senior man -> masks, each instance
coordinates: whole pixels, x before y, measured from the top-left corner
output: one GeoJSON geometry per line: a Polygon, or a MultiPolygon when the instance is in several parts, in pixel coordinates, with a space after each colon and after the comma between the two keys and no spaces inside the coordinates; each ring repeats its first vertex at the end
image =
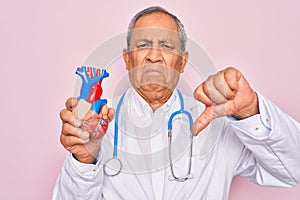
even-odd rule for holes
{"type": "Polygon", "coordinates": [[[83,123],[72,114],[72,109],[77,103],[77,99],[71,98],[66,102],[66,108],[60,112],[62,122],[61,143],[69,152],[53,191],[53,199],[199,199],[228,199],[232,177],[238,175],[260,185],[287,187],[298,185],[300,178],[300,129],[299,124],[281,111],[273,104],[257,92],[252,89],[241,72],[231,67],[212,75],[195,89],[193,98],[184,96],[176,88],[180,74],[184,72],[188,57],[186,50],[186,35],[183,26],[178,18],[161,7],[150,7],[136,14],[129,24],[127,41],[128,45],[123,54],[132,87],[113,103],[104,106],[100,114],[109,118],[110,122],[106,135],[101,138],[95,138],[80,128],[83,123]],[[119,142],[117,147],[122,168],[115,174],[110,175],[104,171],[106,161],[112,156],[116,128],[118,132],[119,142]],[[174,117],[172,137],[168,139],[168,120],[173,113],[183,108],[192,114],[194,121],[192,132],[196,137],[189,137],[189,117],[178,115],[174,117]]]}

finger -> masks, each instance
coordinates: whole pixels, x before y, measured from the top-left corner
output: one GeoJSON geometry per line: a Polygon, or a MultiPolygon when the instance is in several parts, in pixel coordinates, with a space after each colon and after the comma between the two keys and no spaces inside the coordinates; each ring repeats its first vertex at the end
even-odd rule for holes
{"type": "Polygon", "coordinates": [[[77,107],[75,106],[79,103],[78,102],[77,98],[72,97],[68,98],[68,99],[65,104],[66,108],[71,111],[72,111],[74,107],[77,107]]]}
{"type": "Polygon", "coordinates": [[[77,128],[67,123],[64,123],[62,127],[62,135],[68,136],[72,136],[77,137],[83,139],[88,139],[90,135],[88,132],[83,130],[84,129],[78,128],[77,128]]]}
{"type": "Polygon", "coordinates": [[[105,105],[103,105],[101,109],[99,114],[100,120],[101,127],[104,123],[105,124],[107,125],[109,120],[108,117],[108,107],[106,103],[105,105]]]}
{"type": "Polygon", "coordinates": [[[103,105],[100,111],[99,115],[105,117],[107,117],[109,121],[109,122],[113,120],[115,115],[115,110],[112,108],[108,108],[107,104],[103,105]]]}
{"type": "Polygon", "coordinates": [[[235,96],[235,92],[232,90],[231,89],[228,84],[226,80],[225,81],[224,72],[219,72],[221,73],[218,73],[213,81],[214,86],[219,92],[220,93],[221,93],[226,100],[230,100],[234,98],[235,96]]]}
{"type": "Polygon", "coordinates": [[[204,91],[204,87],[205,83],[204,81],[202,84],[197,87],[194,91],[194,95],[195,99],[199,101],[205,105],[210,106],[211,106],[212,103],[209,97],[209,95],[208,97],[204,91]]]}
{"type": "Polygon", "coordinates": [[[107,115],[108,113],[108,107],[106,103],[105,105],[103,105],[100,111],[101,114],[103,115],[107,115]]]}
{"type": "Polygon", "coordinates": [[[76,127],[80,127],[82,123],[81,119],[80,119],[73,114],[70,110],[64,109],[62,111],[61,109],[60,116],[61,120],[64,122],[66,122],[76,127]]]}
{"type": "Polygon", "coordinates": [[[193,135],[197,135],[205,128],[206,128],[213,119],[216,118],[212,110],[212,107],[206,107],[206,109],[204,111],[197,119],[194,123],[192,127],[192,131],[193,135]]]}
{"type": "Polygon", "coordinates": [[[209,95],[209,97],[213,104],[216,105],[221,104],[227,101],[227,100],[214,85],[214,81],[218,75],[219,74],[212,76],[205,82],[204,87],[204,92],[209,95]]]}
{"type": "Polygon", "coordinates": [[[108,111],[108,117],[109,121],[112,121],[114,119],[115,115],[115,110],[113,108],[109,108],[108,111]]]}
{"type": "Polygon", "coordinates": [[[89,142],[89,139],[84,139],[77,137],[69,135],[61,135],[60,140],[61,144],[66,148],[72,147],[72,146],[85,144],[89,142]]]}
{"type": "Polygon", "coordinates": [[[239,81],[241,77],[241,73],[237,70],[231,67],[230,67],[226,69],[225,69],[223,73],[224,73],[224,78],[231,90],[234,92],[238,91],[239,87],[238,89],[238,81],[239,81]]]}

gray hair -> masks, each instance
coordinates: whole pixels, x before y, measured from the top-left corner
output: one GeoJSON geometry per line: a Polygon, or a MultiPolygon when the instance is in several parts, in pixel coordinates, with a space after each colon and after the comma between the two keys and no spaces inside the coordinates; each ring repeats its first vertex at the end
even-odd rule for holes
{"type": "Polygon", "coordinates": [[[148,15],[154,13],[162,13],[166,14],[172,18],[176,24],[179,34],[181,43],[181,51],[184,52],[186,48],[187,38],[186,31],[185,33],[184,27],[180,20],[174,15],[169,12],[163,8],[158,6],[151,6],[153,7],[149,7],[137,13],[131,20],[128,27],[127,36],[127,49],[130,50],[131,35],[133,28],[138,20],[139,19],[143,16],[148,15]]]}

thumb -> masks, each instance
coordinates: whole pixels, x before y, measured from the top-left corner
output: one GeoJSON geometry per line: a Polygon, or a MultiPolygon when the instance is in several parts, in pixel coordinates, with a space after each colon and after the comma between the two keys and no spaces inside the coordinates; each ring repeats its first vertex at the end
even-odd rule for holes
{"type": "Polygon", "coordinates": [[[208,126],[211,121],[217,117],[214,114],[211,106],[207,106],[205,109],[197,119],[194,123],[192,127],[192,132],[194,136],[197,136],[199,133],[201,131],[208,126]]]}

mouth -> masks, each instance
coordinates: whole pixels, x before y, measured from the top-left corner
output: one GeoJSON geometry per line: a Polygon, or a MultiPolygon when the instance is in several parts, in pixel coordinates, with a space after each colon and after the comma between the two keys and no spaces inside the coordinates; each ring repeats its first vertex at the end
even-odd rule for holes
{"type": "Polygon", "coordinates": [[[163,65],[159,65],[155,64],[156,65],[145,65],[144,68],[144,74],[150,75],[153,76],[162,76],[164,74],[163,71],[164,67],[163,65]]]}
{"type": "Polygon", "coordinates": [[[164,74],[159,70],[155,69],[148,69],[146,70],[145,70],[144,74],[150,75],[153,76],[160,76],[164,74]]]}

